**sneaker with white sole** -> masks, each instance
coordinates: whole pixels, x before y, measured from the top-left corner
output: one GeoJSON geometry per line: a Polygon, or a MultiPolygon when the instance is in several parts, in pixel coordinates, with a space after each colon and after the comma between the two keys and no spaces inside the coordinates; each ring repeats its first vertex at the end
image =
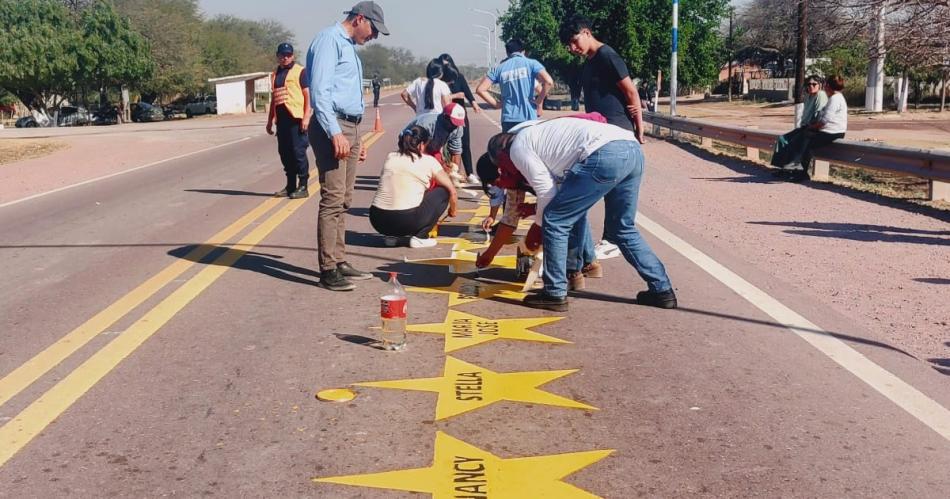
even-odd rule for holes
{"type": "Polygon", "coordinates": [[[620,256],[620,251],[618,246],[606,240],[601,240],[595,247],[595,253],[598,260],[603,260],[620,256]]]}
{"type": "Polygon", "coordinates": [[[421,239],[417,237],[413,236],[410,240],[409,246],[414,249],[427,248],[433,247],[438,244],[436,240],[432,238],[425,239],[421,239]]]}
{"type": "Polygon", "coordinates": [[[481,182],[480,178],[475,174],[473,173],[468,176],[467,180],[468,180],[469,184],[481,185],[481,182]]]}

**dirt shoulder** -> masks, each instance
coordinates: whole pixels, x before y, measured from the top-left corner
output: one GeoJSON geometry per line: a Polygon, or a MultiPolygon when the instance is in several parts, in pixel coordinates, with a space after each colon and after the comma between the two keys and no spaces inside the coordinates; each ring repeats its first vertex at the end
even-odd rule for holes
{"type": "Polygon", "coordinates": [[[7,140],[0,140],[0,165],[3,165],[34,158],[39,158],[48,155],[67,146],[61,141],[46,139],[9,139],[7,140]]]}

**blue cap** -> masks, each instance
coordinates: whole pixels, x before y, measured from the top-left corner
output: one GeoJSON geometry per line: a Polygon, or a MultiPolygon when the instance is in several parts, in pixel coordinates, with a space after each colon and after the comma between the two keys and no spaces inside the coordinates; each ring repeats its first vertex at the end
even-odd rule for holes
{"type": "Polygon", "coordinates": [[[276,52],[277,55],[284,54],[293,54],[294,50],[293,46],[289,43],[284,42],[278,45],[276,52]]]}

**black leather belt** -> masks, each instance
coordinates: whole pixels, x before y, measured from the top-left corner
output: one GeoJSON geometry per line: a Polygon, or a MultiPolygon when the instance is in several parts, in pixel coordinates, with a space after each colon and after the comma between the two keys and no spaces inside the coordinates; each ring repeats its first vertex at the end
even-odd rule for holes
{"type": "Polygon", "coordinates": [[[340,112],[336,112],[336,115],[338,118],[348,122],[356,124],[360,124],[362,120],[362,116],[348,115],[340,112]]]}

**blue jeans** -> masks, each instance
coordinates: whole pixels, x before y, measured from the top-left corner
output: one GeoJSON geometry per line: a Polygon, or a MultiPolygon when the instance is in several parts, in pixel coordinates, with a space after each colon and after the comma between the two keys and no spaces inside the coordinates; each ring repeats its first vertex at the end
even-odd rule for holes
{"type": "MultiPolygon", "coordinates": [[[[579,222],[574,225],[569,234],[566,263],[566,268],[568,272],[579,272],[587,265],[593,262],[596,258],[596,252],[593,241],[589,223],[585,214],[579,222]]],[[[545,247],[545,258],[547,258],[547,252],[545,247]]]]}
{"type": "Polygon", "coordinates": [[[567,173],[559,191],[545,209],[543,215],[544,275],[544,290],[549,296],[560,297],[567,295],[567,281],[566,277],[569,239],[583,233],[590,234],[586,213],[602,197],[605,202],[605,232],[618,247],[625,258],[647,283],[650,291],[663,292],[673,288],[664,267],[640,234],[635,225],[639,188],[643,172],[644,158],[638,143],[633,141],[612,141],[594,152],[583,161],[572,166],[567,173]]]}

